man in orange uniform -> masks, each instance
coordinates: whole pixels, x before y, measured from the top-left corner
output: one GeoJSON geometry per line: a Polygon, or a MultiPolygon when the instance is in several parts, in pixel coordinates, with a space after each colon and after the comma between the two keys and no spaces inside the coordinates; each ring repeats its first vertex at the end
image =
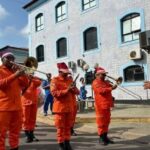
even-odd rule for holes
{"type": "Polygon", "coordinates": [[[27,80],[27,78],[23,77],[19,77],[22,76],[24,74],[24,70],[21,69],[17,71],[16,70],[12,70],[13,64],[10,62],[14,62],[15,58],[13,54],[8,52],[4,54],[1,56],[2,64],[0,67],[0,150],[5,150],[5,143],[6,133],[8,130],[9,134],[9,142],[11,149],[12,150],[18,150],[19,140],[19,136],[21,128],[22,122],[22,117],[21,98],[21,91],[22,87],[26,86],[27,80]]]}
{"type": "MultiPolygon", "coordinates": [[[[72,100],[73,104],[72,102],[73,107],[72,118],[71,134],[71,135],[76,136],[77,136],[76,131],[75,133],[74,126],[77,112],[77,105],[76,96],[73,92],[72,97],[73,102],[72,100]]],[[[73,78],[71,74],[68,76],[72,81],[73,79],[73,78]]],[[[76,94],[79,95],[80,91],[79,93],[79,89],[76,94]]]]}
{"type": "Polygon", "coordinates": [[[71,135],[70,131],[72,124],[72,120],[73,104],[73,99],[72,94],[76,95],[77,93],[78,95],[78,90],[73,82],[73,80],[68,77],[68,74],[70,74],[69,70],[67,66],[63,61],[62,63],[58,63],[57,65],[59,73],[59,75],[58,76],[53,78],[51,82],[50,89],[53,96],[54,97],[53,112],[55,115],[55,125],[57,129],[57,138],[59,145],[59,150],[72,150],[72,148],[70,144],[70,139],[71,135]]]}
{"type": "Polygon", "coordinates": [[[106,74],[107,73],[103,68],[99,67],[96,70],[96,79],[93,81],[92,86],[94,93],[95,98],[95,102],[96,120],[98,128],[98,135],[100,136],[99,141],[103,143],[105,145],[109,144],[109,143],[113,144],[114,142],[112,141],[107,137],[108,129],[110,122],[110,115],[111,117],[110,110],[112,106],[113,108],[113,98],[111,93],[113,89],[116,89],[117,85],[111,85],[110,82],[105,80],[106,74]]]}
{"type": "Polygon", "coordinates": [[[23,123],[22,127],[25,132],[26,138],[26,142],[28,143],[33,141],[33,140],[37,141],[39,140],[35,138],[34,134],[34,130],[36,122],[36,119],[38,100],[37,88],[41,85],[41,80],[39,78],[33,77],[31,75],[28,87],[24,90],[23,91],[21,99],[22,103],[23,111],[23,123]]]}

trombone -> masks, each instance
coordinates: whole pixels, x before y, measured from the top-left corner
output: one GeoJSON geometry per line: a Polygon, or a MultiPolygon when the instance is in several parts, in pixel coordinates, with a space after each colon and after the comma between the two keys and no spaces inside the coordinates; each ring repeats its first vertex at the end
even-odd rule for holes
{"type": "MultiPolygon", "coordinates": [[[[10,63],[14,65],[20,67],[18,68],[23,68],[25,70],[25,74],[30,75],[34,77],[33,74],[34,72],[38,72],[44,74],[44,75],[48,74],[42,71],[38,70],[37,71],[38,64],[37,59],[33,57],[28,57],[24,62],[24,64],[20,64],[16,62],[10,61],[10,63]]],[[[39,77],[36,77],[42,80],[46,80],[39,77]]]]}
{"type": "MultiPolygon", "coordinates": [[[[118,86],[118,88],[129,95],[130,95],[135,98],[139,98],[138,99],[142,100],[142,97],[134,92],[124,87],[121,87],[120,84],[122,83],[123,79],[122,77],[118,77],[117,79],[108,75],[106,75],[106,77],[111,79],[115,81],[118,86]]],[[[114,83],[110,81],[109,81],[113,86],[114,83]]]]}

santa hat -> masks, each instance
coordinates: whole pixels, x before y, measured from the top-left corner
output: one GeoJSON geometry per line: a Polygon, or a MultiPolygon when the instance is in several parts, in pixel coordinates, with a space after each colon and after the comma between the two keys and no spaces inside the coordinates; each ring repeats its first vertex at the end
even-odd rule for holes
{"type": "Polygon", "coordinates": [[[60,72],[66,73],[70,74],[70,72],[67,65],[63,62],[59,63],[57,63],[57,67],[60,72]]]}
{"type": "Polygon", "coordinates": [[[5,52],[7,53],[2,54],[1,59],[6,58],[6,57],[11,56],[15,58],[14,54],[10,52],[5,52]]]}
{"type": "Polygon", "coordinates": [[[101,67],[97,67],[96,70],[96,74],[105,74],[109,72],[106,72],[104,68],[101,67]]]}

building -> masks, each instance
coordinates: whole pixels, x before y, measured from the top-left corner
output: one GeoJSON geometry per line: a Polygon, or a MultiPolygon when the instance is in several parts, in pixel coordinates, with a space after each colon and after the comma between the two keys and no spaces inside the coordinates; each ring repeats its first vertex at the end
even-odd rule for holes
{"type": "Polygon", "coordinates": [[[10,46],[6,46],[0,49],[0,58],[1,56],[4,52],[12,52],[16,58],[16,60],[14,60],[18,63],[19,63],[23,64],[25,60],[28,56],[28,49],[26,48],[22,48],[10,46]]]}
{"type": "MultiPolygon", "coordinates": [[[[150,99],[150,94],[148,91],[143,89],[143,84],[144,80],[148,80],[150,76],[149,71],[149,65],[150,61],[149,56],[146,52],[140,49],[139,44],[139,33],[150,29],[150,0],[76,0],[33,0],[23,7],[28,13],[30,30],[29,43],[29,55],[35,56],[39,63],[39,68],[46,72],[51,72],[54,76],[57,72],[56,63],[64,61],[71,67],[75,76],[78,72],[82,76],[86,76],[88,93],[91,95],[91,87],[90,85],[94,68],[97,63],[106,69],[112,77],[116,77],[123,76],[123,81],[120,87],[124,87],[139,95],[143,99],[150,99]],[[88,64],[90,68],[83,69],[83,64],[88,64]]],[[[114,91],[115,99],[140,99],[140,97],[136,97],[125,93],[120,89],[114,91]]]]}

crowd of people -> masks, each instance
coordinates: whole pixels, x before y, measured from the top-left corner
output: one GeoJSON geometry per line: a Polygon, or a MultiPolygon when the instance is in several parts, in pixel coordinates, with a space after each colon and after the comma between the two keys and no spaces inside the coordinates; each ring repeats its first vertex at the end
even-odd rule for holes
{"type": "MultiPolygon", "coordinates": [[[[27,143],[30,143],[34,141],[40,141],[35,136],[34,132],[36,124],[36,116],[39,103],[38,101],[41,91],[39,87],[41,86],[45,91],[45,95],[43,109],[44,116],[48,116],[49,107],[51,112],[54,116],[55,124],[57,131],[57,141],[59,146],[59,150],[71,150],[73,149],[70,143],[71,135],[76,135],[74,128],[75,120],[77,112],[77,99],[85,101],[87,97],[87,91],[85,87],[85,82],[83,77],[80,78],[80,88],[78,89],[74,80],[69,70],[67,65],[63,62],[57,64],[58,71],[58,75],[52,78],[51,73],[46,73],[47,79],[43,81],[39,78],[35,76],[31,75],[27,75],[24,68],[20,68],[16,65],[14,65],[15,57],[12,53],[8,52],[3,54],[1,58],[2,64],[0,67],[0,150],[6,150],[5,145],[6,133],[9,132],[9,140],[10,150],[19,150],[19,143],[20,133],[22,129],[25,134],[27,143]]],[[[114,106],[114,102],[112,94],[112,90],[114,90],[117,88],[117,84],[112,84],[105,79],[107,73],[104,68],[98,66],[95,70],[95,78],[92,84],[92,88],[94,93],[95,104],[96,120],[98,134],[99,138],[99,142],[104,145],[113,144],[114,142],[108,136],[111,112],[111,108],[114,106]]],[[[145,90],[150,88],[150,82],[146,81],[144,85],[145,90]]]]}

